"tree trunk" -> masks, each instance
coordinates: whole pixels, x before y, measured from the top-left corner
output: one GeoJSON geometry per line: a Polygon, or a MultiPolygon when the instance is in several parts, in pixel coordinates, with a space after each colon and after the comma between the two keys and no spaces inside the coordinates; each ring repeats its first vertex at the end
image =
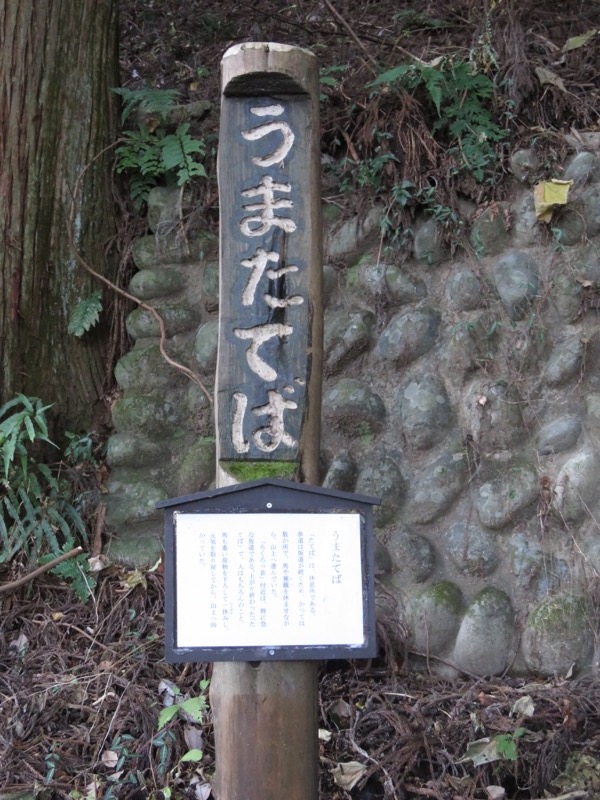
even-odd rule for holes
{"type": "Polygon", "coordinates": [[[0,227],[0,398],[3,403],[17,392],[38,396],[54,406],[53,413],[72,428],[89,426],[105,382],[107,336],[100,327],[78,339],[67,334],[68,319],[75,304],[99,287],[77,262],[69,238],[70,213],[77,179],[88,164],[74,206],[73,241],[85,259],[99,272],[111,278],[115,270],[107,252],[116,222],[111,190],[112,150],[99,155],[115,139],[116,123],[110,89],[118,84],[118,35],[116,0],[0,0],[0,196],[2,200],[0,227]]]}

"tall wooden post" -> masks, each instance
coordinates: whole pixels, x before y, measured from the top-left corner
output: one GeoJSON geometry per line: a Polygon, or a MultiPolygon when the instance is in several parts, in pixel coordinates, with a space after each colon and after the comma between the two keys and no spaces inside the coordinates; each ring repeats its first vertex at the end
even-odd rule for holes
{"type": "MultiPolygon", "coordinates": [[[[306,50],[273,43],[248,43],[228,49],[222,61],[222,104],[218,170],[221,220],[220,247],[220,325],[216,412],[218,437],[217,486],[267,477],[293,478],[318,485],[322,348],[320,174],[318,111],[318,68],[316,56],[306,50]]],[[[313,661],[261,662],[257,664],[215,662],[211,690],[216,750],[216,793],[218,800],[316,800],[318,792],[317,666],[313,661]]]]}

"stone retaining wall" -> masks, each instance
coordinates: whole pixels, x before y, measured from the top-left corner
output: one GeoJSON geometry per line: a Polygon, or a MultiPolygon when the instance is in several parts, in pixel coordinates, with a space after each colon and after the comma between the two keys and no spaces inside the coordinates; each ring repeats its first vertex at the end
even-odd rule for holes
{"type": "MultiPolygon", "coordinates": [[[[520,150],[512,159],[514,182],[511,200],[472,213],[468,246],[451,258],[430,218],[417,222],[412,253],[389,253],[382,249],[378,230],[383,211],[375,207],[363,219],[338,222],[327,205],[325,285],[325,375],[322,440],[324,485],[384,497],[377,514],[377,566],[386,613],[401,614],[413,630],[416,665],[428,663],[446,674],[565,673],[571,668],[588,669],[594,665],[600,561],[600,318],[600,158],[592,148],[572,155],[562,177],[574,180],[568,205],[547,226],[536,222],[530,180],[536,169],[534,153],[520,150]]],[[[135,310],[127,321],[135,346],[117,365],[116,376],[123,392],[113,411],[116,434],[109,440],[109,522],[117,531],[111,550],[116,557],[149,562],[159,553],[163,519],[152,509],[159,499],[208,488],[214,477],[214,429],[209,405],[199,388],[166,364],[159,354],[156,323],[145,311],[135,310]]],[[[137,242],[131,292],[156,306],[166,322],[169,353],[196,369],[211,386],[217,356],[218,270],[215,241],[208,234],[187,242],[172,222],[177,215],[168,190],[155,190],[149,214],[154,233],[137,242]]]]}

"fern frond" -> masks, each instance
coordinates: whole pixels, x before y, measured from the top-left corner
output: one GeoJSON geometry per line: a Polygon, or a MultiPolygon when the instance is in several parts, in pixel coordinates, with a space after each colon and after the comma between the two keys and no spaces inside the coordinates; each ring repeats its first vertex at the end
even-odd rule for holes
{"type": "Polygon", "coordinates": [[[96,290],[89,296],[81,300],[72,310],[68,324],[67,331],[69,334],[80,338],[88,331],[98,323],[100,314],[102,310],[101,290],[96,290]]]}

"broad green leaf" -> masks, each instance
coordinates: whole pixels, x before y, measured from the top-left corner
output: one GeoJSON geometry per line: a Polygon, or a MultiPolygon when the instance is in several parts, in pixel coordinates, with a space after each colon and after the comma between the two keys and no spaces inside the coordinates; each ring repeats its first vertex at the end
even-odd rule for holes
{"type": "Polygon", "coordinates": [[[202,750],[198,749],[192,749],[187,752],[184,755],[180,760],[182,762],[188,762],[190,761],[197,762],[201,760],[203,756],[202,750]]]}
{"type": "Polygon", "coordinates": [[[159,714],[158,723],[158,730],[160,730],[172,720],[177,714],[179,710],[179,705],[174,705],[163,708],[159,714]]]}
{"type": "Polygon", "coordinates": [[[566,42],[562,49],[563,53],[585,46],[589,42],[597,35],[598,31],[597,29],[592,29],[578,36],[570,37],[566,42]]]}

